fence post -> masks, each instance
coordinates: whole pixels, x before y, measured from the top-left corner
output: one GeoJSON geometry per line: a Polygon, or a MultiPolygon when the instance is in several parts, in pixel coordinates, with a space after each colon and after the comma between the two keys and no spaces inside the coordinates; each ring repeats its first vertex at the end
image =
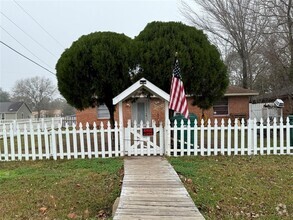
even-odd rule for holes
{"type": "Polygon", "coordinates": [[[36,156],[35,145],[35,137],[33,125],[32,120],[30,120],[30,132],[31,146],[32,160],[36,160],[36,156]]]}
{"type": "MultiPolygon", "coordinates": [[[[58,126],[58,135],[59,147],[59,151],[60,159],[64,159],[64,155],[63,144],[63,136],[61,126],[63,125],[59,123],[58,126]]],[[[57,147],[56,148],[57,150],[57,147]]]]}
{"type": "Polygon", "coordinates": [[[80,144],[81,154],[81,158],[84,159],[85,157],[85,152],[84,143],[83,128],[81,121],[79,124],[79,134],[80,144]]]}
{"type": "Polygon", "coordinates": [[[56,138],[55,133],[54,122],[53,120],[55,119],[52,119],[51,136],[51,142],[52,140],[51,145],[52,152],[51,152],[53,156],[53,159],[56,160],[57,160],[56,144],[56,138]]]}
{"type": "Polygon", "coordinates": [[[6,126],[7,125],[3,124],[3,135],[4,149],[4,156],[6,161],[7,161],[9,160],[8,155],[8,142],[7,133],[6,126]]]}
{"type": "Polygon", "coordinates": [[[289,156],[290,152],[290,144],[291,146],[290,141],[290,121],[288,116],[286,119],[286,147],[287,145],[286,150],[286,152],[289,156]]]}
{"type": "Polygon", "coordinates": [[[275,156],[277,153],[277,127],[276,118],[274,118],[273,123],[273,152],[275,156]]]}
{"type": "Polygon", "coordinates": [[[29,156],[28,143],[28,138],[27,127],[25,123],[24,125],[24,140],[25,154],[25,160],[29,160],[29,156]]]}
{"type": "Polygon", "coordinates": [[[224,123],[224,119],[222,119],[221,122],[221,155],[224,155],[225,153],[225,148],[224,150],[225,144],[225,130],[224,123]]]}
{"type": "Polygon", "coordinates": [[[208,119],[207,132],[207,156],[210,156],[211,154],[211,121],[212,120],[208,119]]]}
{"type": "Polygon", "coordinates": [[[120,120],[119,125],[119,129],[120,145],[120,155],[123,156],[125,155],[125,128],[124,128],[122,120],[120,120]]]}
{"type": "Polygon", "coordinates": [[[76,125],[77,124],[73,123],[73,128],[72,132],[73,136],[73,144],[74,158],[78,158],[77,149],[77,134],[76,125]]]}
{"type": "Polygon", "coordinates": [[[65,128],[66,144],[66,151],[67,159],[71,159],[71,154],[70,141],[69,128],[68,123],[65,123],[65,128]]]}
{"type": "Polygon", "coordinates": [[[201,119],[201,128],[200,126],[201,132],[200,131],[201,135],[200,146],[201,156],[204,156],[204,136],[205,138],[204,131],[204,121],[205,120],[201,119]]]}
{"type": "Polygon", "coordinates": [[[257,136],[257,131],[258,127],[256,123],[256,118],[254,118],[253,123],[253,151],[254,155],[257,155],[258,151],[257,136]]]}
{"type": "Polygon", "coordinates": [[[16,125],[17,137],[18,152],[18,160],[22,160],[22,154],[21,139],[21,132],[18,124],[16,125]]]}
{"type": "Polygon", "coordinates": [[[171,146],[171,132],[170,128],[171,129],[170,121],[169,118],[166,122],[165,127],[165,137],[166,135],[165,140],[165,153],[167,156],[171,156],[170,150],[171,148],[170,144],[171,146]]]}
{"type": "Polygon", "coordinates": [[[131,134],[131,120],[128,120],[127,122],[127,126],[124,131],[124,155],[131,156],[132,152],[131,148],[130,150],[131,142],[130,138],[131,134]]]}
{"type": "MultiPolygon", "coordinates": [[[[158,151],[157,153],[157,148],[156,146],[158,145],[157,140],[158,142],[157,137],[157,128],[156,124],[154,120],[152,120],[151,126],[153,129],[153,141],[154,145],[153,146],[154,150],[153,155],[156,155],[160,153],[158,151]]],[[[160,133],[159,133],[159,135],[162,135],[160,133]]],[[[159,137],[159,141],[160,140],[160,136],[159,137]]]]}
{"type": "Polygon", "coordinates": [[[251,135],[252,131],[251,121],[250,117],[247,122],[248,122],[247,129],[247,154],[250,155],[251,155],[252,138],[252,133],[251,135]]]}
{"type": "Polygon", "coordinates": [[[44,130],[45,129],[44,118],[42,118],[41,121],[41,129],[44,130]]]}
{"type": "Polygon", "coordinates": [[[96,122],[94,122],[93,125],[93,131],[94,143],[94,147],[95,157],[98,158],[99,156],[98,142],[97,131],[96,122]]]}
{"type": "Polygon", "coordinates": [[[173,145],[174,145],[173,150],[173,156],[177,157],[175,156],[177,156],[177,152],[178,138],[178,131],[177,120],[174,120],[174,124],[173,129],[174,129],[173,134],[174,134],[173,145]]]}
{"type": "MultiPolygon", "coordinates": [[[[144,138],[147,140],[147,156],[150,156],[151,155],[150,148],[150,137],[148,136],[144,138]]],[[[143,122],[141,120],[140,124],[140,128],[141,128],[140,132],[142,133],[140,133],[143,137],[142,130],[143,126],[143,122]]],[[[141,149],[143,149],[144,141],[145,140],[141,140],[140,142],[141,146],[141,149]]],[[[149,123],[147,120],[146,125],[146,127],[149,128],[149,123]]]]}
{"type": "Polygon", "coordinates": [[[270,121],[268,117],[267,119],[267,125],[266,123],[267,128],[266,132],[267,140],[267,146],[266,144],[267,151],[267,155],[270,155],[271,151],[271,147],[270,136],[271,138],[270,131],[271,133],[270,125],[270,121]]]}
{"type": "Polygon", "coordinates": [[[37,143],[38,147],[37,149],[38,153],[36,153],[36,154],[41,161],[42,157],[42,147],[41,134],[40,127],[40,123],[38,123],[37,126],[37,136],[36,134],[37,138],[37,143]]]}
{"type": "Polygon", "coordinates": [[[242,117],[241,124],[241,155],[244,155],[245,153],[245,122],[243,118],[242,117]]]}
{"type": "Polygon", "coordinates": [[[108,157],[112,157],[112,145],[111,132],[112,134],[111,125],[109,121],[107,123],[107,136],[108,142],[107,140],[108,144],[108,157]]]}
{"type": "Polygon", "coordinates": [[[104,125],[102,121],[100,124],[100,129],[101,133],[100,131],[101,137],[101,144],[102,158],[105,158],[105,136],[104,125]]]}
{"type": "Polygon", "coordinates": [[[214,155],[218,155],[218,121],[216,118],[214,121],[214,155]]]}
{"type": "Polygon", "coordinates": [[[197,119],[195,119],[194,124],[194,129],[193,127],[194,131],[194,155],[198,155],[198,124],[197,119]]]}
{"type": "Polygon", "coordinates": [[[118,125],[117,121],[115,121],[114,126],[114,132],[115,148],[115,157],[118,157],[119,155],[119,138],[118,131],[119,133],[118,125]]]}
{"type": "Polygon", "coordinates": [[[191,141],[191,124],[190,119],[188,119],[187,124],[187,138],[186,143],[187,141],[186,145],[187,143],[187,155],[190,156],[191,141]]]}
{"type": "Polygon", "coordinates": [[[231,132],[231,120],[229,117],[228,122],[227,131],[228,129],[227,134],[227,155],[230,156],[231,154],[231,137],[232,139],[231,132]]]}
{"type": "Polygon", "coordinates": [[[52,141],[48,139],[51,137],[49,137],[47,127],[45,123],[44,127],[44,131],[45,147],[46,159],[49,159],[50,157],[50,149],[51,145],[50,145],[49,141],[52,141]]]}
{"type": "Polygon", "coordinates": [[[14,137],[14,129],[11,123],[10,126],[10,146],[11,156],[11,160],[14,161],[15,159],[15,152],[14,137]]]}
{"type": "Polygon", "coordinates": [[[159,142],[160,150],[159,154],[162,156],[163,155],[165,150],[164,147],[164,146],[167,147],[164,145],[164,141],[166,143],[164,140],[164,131],[162,122],[160,122],[159,127],[159,142]]]}
{"type": "Polygon", "coordinates": [[[284,154],[284,130],[283,119],[281,116],[280,121],[280,130],[279,128],[280,132],[280,153],[281,155],[284,154]]]}
{"type": "Polygon", "coordinates": [[[183,156],[184,154],[184,148],[185,143],[184,132],[185,134],[184,122],[182,118],[180,121],[180,156],[183,156]]]}
{"type": "Polygon", "coordinates": [[[239,131],[238,123],[240,121],[236,118],[235,117],[234,126],[234,155],[238,155],[238,129],[239,131]]]}
{"type": "Polygon", "coordinates": [[[260,122],[260,154],[263,155],[264,153],[264,131],[263,120],[261,117],[260,122]]]}
{"type": "Polygon", "coordinates": [[[92,158],[92,149],[91,145],[90,132],[89,124],[87,121],[86,126],[86,130],[87,144],[87,152],[88,158],[92,158]]]}

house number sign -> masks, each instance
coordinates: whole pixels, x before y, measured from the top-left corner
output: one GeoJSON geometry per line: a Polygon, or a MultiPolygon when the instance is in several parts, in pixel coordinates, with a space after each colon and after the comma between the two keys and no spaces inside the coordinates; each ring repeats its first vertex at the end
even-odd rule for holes
{"type": "Polygon", "coordinates": [[[142,128],[143,137],[144,136],[153,136],[154,134],[153,128],[142,128]]]}

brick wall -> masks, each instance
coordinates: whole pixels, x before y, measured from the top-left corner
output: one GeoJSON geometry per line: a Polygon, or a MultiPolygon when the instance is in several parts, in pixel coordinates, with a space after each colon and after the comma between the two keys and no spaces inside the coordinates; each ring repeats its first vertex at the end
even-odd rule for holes
{"type": "Polygon", "coordinates": [[[85,128],[87,122],[88,122],[91,129],[93,126],[93,124],[95,121],[98,128],[100,127],[100,123],[103,122],[104,126],[107,126],[108,119],[99,119],[98,121],[97,114],[97,108],[89,108],[82,111],[76,111],[76,115],[77,127],[78,128],[80,123],[82,123],[84,129],[85,128]]]}
{"type": "MultiPolygon", "coordinates": [[[[123,122],[124,126],[127,126],[127,123],[129,119],[131,120],[132,109],[132,105],[131,101],[125,101],[125,103],[124,101],[122,105],[123,107],[123,122]]],[[[118,123],[120,119],[119,118],[119,107],[117,103],[116,108],[114,114],[114,120],[118,123]]]]}
{"type": "Polygon", "coordinates": [[[151,115],[151,119],[155,121],[158,126],[160,122],[165,122],[165,101],[161,99],[157,98],[153,98],[150,103],[151,115]]]}
{"type": "MultiPolygon", "coordinates": [[[[244,115],[245,115],[246,120],[249,116],[249,97],[247,96],[239,96],[235,97],[231,96],[232,97],[228,97],[228,110],[229,114],[227,115],[214,115],[213,107],[204,111],[205,117],[209,119],[210,119],[213,123],[214,119],[218,119],[218,121],[222,119],[226,122],[230,117],[233,121],[235,117],[235,116],[244,115]]],[[[199,107],[195,106],[192,105],[192,98],[188,98],[188,105],[189,111],[190,113],[194,113],[198,117],[198,121],[200,121],[202,117],[202,111],[199,107]]]]}
{"type": "MultiPolygon", "coordinates": [[[[210,118],[213,122],[216,117],[220,121],[223,117],[226,121],[231,117],[234,121],[235,115],[245,115],[245,118],[248,118],[249,114],[249,98],[246,96],[241,97],[241,96],[238,97],[228,97],[229,115],[223,116],[215,116],[213,113],[213,108],[205,110],[205,114],[206,118],[210,118]]],[[[102,120],[97,118],[97,108],[90,108],[83,111],[76,112],[77,123],[79,124],[81,122],[85,127],[86,121],[92,126],[95,121],[99,127],[101,120],[104,124],[105,127],[110,119],[104,119],[102,120]]],[[[160,122],[164,122],[165,118],[165,107],[164,100],[157,98],[152,98],[150,103],[151,115],[151,119],[156,121],[157,125],[160,122]]],[[[132,113],[132,101],[124,101],[123,104],[123,115],[124,117],[123,122],[125,127],[127,125],[127,121],[132,119],[131,115],[132,113]]],[[[192,98],[188,98],[188,107],[190,113],[194,113],[198,118],[200,122],[201,116],[202,112],[200,108],[192,105],[192,98]]],[[[116,110],[114,113],[114,117],[115,121],[119,122],[119,114],[118,105],[116,105],[116,110]]]]}

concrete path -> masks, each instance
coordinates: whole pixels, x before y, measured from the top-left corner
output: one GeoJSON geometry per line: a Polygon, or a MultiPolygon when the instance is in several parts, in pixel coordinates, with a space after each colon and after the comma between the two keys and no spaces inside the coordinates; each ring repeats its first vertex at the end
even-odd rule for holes
{"type": "Polygon", "coordinates": [[[174,169],[165,158],[159,157],[126,157],[124,161],[124,176],[121,194],[119,204],[114,216],[114,220],[149,219],[166,219],[170,220],[174,219],[178,220],[193,219],[204,219],[200,212],[199,212],[174,169]]]}

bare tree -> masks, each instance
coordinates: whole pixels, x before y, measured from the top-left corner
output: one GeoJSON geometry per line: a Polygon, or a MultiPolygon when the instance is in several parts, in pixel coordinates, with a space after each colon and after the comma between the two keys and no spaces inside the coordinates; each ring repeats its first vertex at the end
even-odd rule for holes
{"type": "Polygon", "coordinates": [[[51,80],[47,78],[43,77],[37,77],[39,76],[35,77],[24,79],[17,81],[12,91],[12,94],[13,100],[22,101],[26,102],[32,109],[37,111],[38,113],[38,118],[40,118],[40,113],[42,109],[44,106],[44,104],[52,99],[56,89],[51,80]]]}
{"type": "Polygon", "coordinates": [[[279,65],[283,65],[283,70],[287,72],[288,77],[293,81],[293,0],[262,0],[261,3],[264,9],[259,14],[264,17],[268,17],[270,20],[270,27],[266,33],[266,39],[269,43],[268,51],[273,45],[275,52],[276,57],[275,58],[279,65]]]}
{"type": "Polygon", "coordinates": [[[258,1],[252,0],[193,0],[193,5],[183,2],[182,3],[183,7],[181,11],[186,18],[193,24],[199,28],[209,32],[218,42],[228,43],[238,54],[242,62],[242,86],[245,88],[252,88],[253,76],[251,58],[263,43],[263,33],[267,26],[268,20],[260,16],[256,13],[263,9],[258,1]],[[199,11],[195,10],[196,6],[200,7],[199,11]]]}

